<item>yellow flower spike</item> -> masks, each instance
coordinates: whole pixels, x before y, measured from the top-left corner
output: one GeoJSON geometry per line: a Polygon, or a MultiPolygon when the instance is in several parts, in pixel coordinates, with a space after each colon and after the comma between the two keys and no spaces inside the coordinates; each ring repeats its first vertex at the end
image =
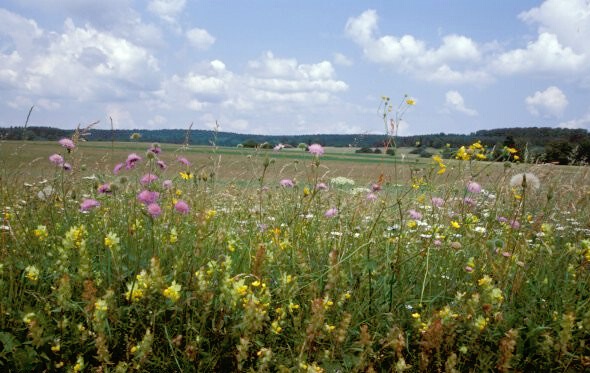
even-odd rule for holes
{"type": "Polygon", "coordinates": [[[167,288],[163,290],[163,295],[167,298],[174,302],[178,301],[179,300],[181,295],[180,293],[181,289],[181,285],[176,283],[176,281],[172,281],[172,284],[167,288]]]}

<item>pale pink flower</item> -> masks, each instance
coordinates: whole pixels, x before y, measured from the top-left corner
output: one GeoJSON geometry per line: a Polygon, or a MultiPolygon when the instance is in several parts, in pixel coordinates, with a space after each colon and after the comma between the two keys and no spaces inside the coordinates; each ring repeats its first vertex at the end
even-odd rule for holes
{"type": "Polygon", "coordinates": [[[173,182],[172,184],[172,180],[164,180],[162,184],[163,187],[167,189],[168,189],[172,188],[173,182]]]}
{"type": "Polygon", "coordinates": [[[149,174],[145,174],[140,180],[140,183],[143,185],[147,185],[158,179],[158,176],[154,175],[155,174],[147,173],[149,174]]]}
{"type": "Polygon", "coordinates": [[[64,163],[64,159],[61,155],[57,154],[52,154],[54,155],[49,156],[49,161],[54,164],[58,166],[60,166],[64,163]]]}
{"type": "Polygon", "coordinates": [[[71,164],[70,164],[66,162],[62,164],[62,166],[65,171],[71,171],[72,169],[72,168],[71,164]]]}
{"type": "Polygon", "coordinates": [[[136,153],[132,153],[128,155],[126,162],[126,167],[127,169],[131,169],[135,167],[136,163],[140,161],[143,158],[139,157],[136,153]]]}
{"type": "Polygon", "coordinates": [[[438,197],[432,197],[431,200],[432,205],[435,207],[442,207],[444,204],[444,200],[442,198],[438,197]]]}
{"type": "Polygon", "coordinates": [[[472,181],[470,181],[467,185],[467,190],[471,193],[480,193],[482,189],[479,183],[472,181]]]}
{"type": "Polygon", "coordinates": [[[119,163],[116,165],[115,166],[113,170],[113,172],[116,176],[118,174],[125,164],[123,163],[119,163]]]}
{"type": "Polygon", "coordinates": [[[157,164],[159,167],[159,168],[163,170],[167,168],[167,166],[165,162],[161,160],[159,160],[158,159],[157,164]]]}
{"type": "Polygon", "coordinates": [[[309,153],[316,156],[320,156],[324,154],[324,149],[322,145],[315,143],[313,144],[311,144],[308,149],[309,153]]]}
{"type": "Polygon", "coordinates": [[[189,160],[188,162],[188,159],[182,156],[178,156],[180,157],[177,157],[177,161],[186,166],[190,166],[191,164],[189,160]]]}
{"type": "Polygon", "coordinates": [[[318,190],[328,190],[328,186],[325,183],[321,182],[319,183],[314,187],[318,190]]]}
{"type": "Polygon", "coordinates": [[[283,187],[289,188],[294,187],[294,183],[293,180],[289,179],[283,179],[279,181],[279,184],[283,187]]]}
{"type": "Polygon", "coordinates": [[[373,193],[368,193],[366,197],[366,200],[370,201],[374,201],[378,199],[377,195],[373,193]]]}
{"type": "Polygon", "coordinates": [[[327,210],[324,215],[325,217],[330,218],[335,217],[338,213],[338,209],[336,208],[331,208],[327,210]]]}
{"type": "Polygon", "coordinates": [[[81,202],[80,207],[80,211],[84,212],[97,207],[101,205],[100,204],[97,200],[91,199],[85,199],[81,202]]]}
{"type": "Polygon", "coordinates": [[[175,205],[174,207],[176,211],[182,214],[188,214],[189,210],[190,210],[188,205],[185,201],[181,200],[178,200],[175,205]]]}
{"type": "Polygon", "coordinates": [[[159,205],[155,203],[152,203],[147,206],[147,210],[149,214],[153,217],[158,217],[162,212],[162,211],[159,205]]]}
{"type": "Polygon", "coordinates": [[[71,139],[67,138],[63,138],[59,140],[59,144],[63,147],[70,151],[75,148],[75,144],[74,143],[71,139]]]}
{"type": "Polygon", "coordinates": [[[137,199],[141,202],[147,205],[154,203],[159,197],[159,193],[157,192],[147,190],[143,190],[137,195],[137,199]]]}
{"type": "Polygon", "coordinates": [[[411,218],[415,220],[419,220],[422,219],[422,214],[419,212],[413,209],[412,209],[408,211],[408,212],[411,218]]]}
{"type": "Polygon", "coordinates": [[[98,187],[98,193],[102,194],[106,194],[111,193],[111,185],[110,183],[106,183],[101,185],[98,187]]]}

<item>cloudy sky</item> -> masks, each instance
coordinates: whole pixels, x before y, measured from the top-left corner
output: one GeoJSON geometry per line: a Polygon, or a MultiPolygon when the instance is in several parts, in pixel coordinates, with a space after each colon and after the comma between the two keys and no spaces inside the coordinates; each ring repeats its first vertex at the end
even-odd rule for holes
{"type": "Polygon", "coordinates": [[[387,95],[396,103],[408,93],[417,103],[406,113],[399,134],[466,133],[481,129],[515,126],[546,126],[590,129],[590,0],[405,1],[301,0],[188,1],[184,0],[4,0],[0,6],[0,126],[23,125],[30,107],[35,105],[29,124],[70,128],[100,120],[100,128],[110,128],[109,116],[117,129],[187,128],[210,129],[218,122],[222,131],[264,134],[354,133],[384,133],[384,125],[377,111],[381,96],[387,95]]]}

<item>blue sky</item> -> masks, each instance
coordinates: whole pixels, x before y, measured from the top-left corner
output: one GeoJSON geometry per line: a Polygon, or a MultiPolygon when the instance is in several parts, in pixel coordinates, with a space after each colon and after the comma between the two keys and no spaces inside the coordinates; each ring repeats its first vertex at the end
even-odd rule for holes
{"type": "Polygon", "coordinates": [[[438,133],[469,133],[483,128],[543,126],[590,129],[590,1],[586,0],[398,1],[307,0],[293,1],[274,0],[214,1],[157,0],[145,1],[117,0],[5,0],[0,8],[0,126],[23,125],[29,108],[35,106],[29,124],[70,128],[100,120],[99,128],[110,128],[110,117],[116,128],[139,129],[180,128],[211,129],[217,121],[222,131],[263,134],[382,133],[386,130],[377,112],[381,96],[390,96],[395,103],[407,94],[417,101],[399,125],[399,135],[438,133]]]}

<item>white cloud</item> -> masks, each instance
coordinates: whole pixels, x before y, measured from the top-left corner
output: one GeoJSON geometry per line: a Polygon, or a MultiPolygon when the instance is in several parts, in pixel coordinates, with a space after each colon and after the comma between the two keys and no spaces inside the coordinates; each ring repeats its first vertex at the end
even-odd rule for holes
{"type": "Polygon", "coordinates": [[[206,31],[206,30],[198,28],[192,28],[186,32],[186,36],[189,41],[192,45],[198,49],[207,49],[215,43],[215,38],[206,31]]]}
{"type": "Polygon", "coordinates": [[[563,128],[574,129],[579,128],[583,129],[590,130],[590,112],[579,118],[560,123],[557,127],[563,128]]]}
{"type": "Polygon", "coordinates": [[[353,61],[342,53],[334,53],[333,60],[335,64],[343,66],[351,66],[353,65],[353,61]]]}
{"type": "Polygon", "coordinates": [[[475,65],[481,60],[482,54],[476,42],[466,36],[453,34],[444,36],[441,45],[437,48],[429,48],[425,42],[416,38],[412,35],[404,35],[400,37],[391,35],[378,36],[378,16],[376,10],[367,10],[357,17],[348,18],[345,28],[346,34],[357,44],[361,47],[366,58],[370,61],[391,67],[401,72],[410,72],[418,78],[435,81],[460,83],[461,82],[480,82],[490,80],[484,71],[477,71],[466,67],[475,65]],[[453,74],[440,74],[445,71],[452,71],[453,74]]]}
{"type": "Polygon", "coordinates": [[[105,109],[107,118],[112,118],[114,128],[118,129],[125,128],[136,128],[135,122],[132,115],[123,105],[117,104],[108,104],[105,109]]]}
{"type": "Polygon", "coordinates": [[[531,96],[526,97],[525,101],[528,111],[535,116],[543,114],[557,116],[561,115],[564,110],[568,105],[568,101],[564,93],[557,87],[552,86],[543,91],[537,91],[531,96]]]}
{"type": "Polygon", "coordinates": [[[590,45],[588,41],[590,38],[590,2],[583,0],[546,0],[538,7],[533,8],[519,15],[520,19],[530,24],[539,24],[538,29],[540,33],[549,33],[555,35],[560,42],[579,53],[586,53],[590,52],[590,45]]]}
{"type": "Polygon", "coordinates": [[[184,8],[187,0],[151,0],[148,5],[148,10],[166,21],[171,22],[175,22],[176,17],[184,8]]]}
{"type": "Polygon", "coordinates": [[[458,91],[452,90],[445,93],[445,106],[448,110],[453,111],[459,112],[465,114],[469,116],[474,116],[478,115],[477,111],[473,109],[466,107],[462,96],[458,91]]]}
{"type": "Polygon", "coordinates": [[[501,54],[492,64],[493,68],[498,72],[504,74],[525,73],[537,71],[548,72],[574,72],[585,66],[585,59],[584,55],[578,55],[569,47],[562,45],[554,34],[546,33],[541,33],[536,41],[528,43],[526,49],[517,49],[501,54]]]}

